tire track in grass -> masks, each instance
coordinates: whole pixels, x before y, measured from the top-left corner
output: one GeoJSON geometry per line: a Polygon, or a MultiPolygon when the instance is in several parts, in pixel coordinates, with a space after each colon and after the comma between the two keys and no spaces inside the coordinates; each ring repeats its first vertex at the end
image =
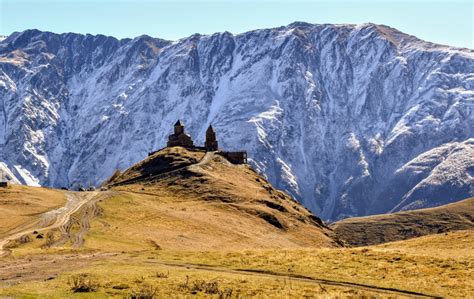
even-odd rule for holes
{"type": "Polygon", "coordinates": [[[43,213],[39,219],[32,224],[29,224],[15,233],[7,236],[0,240],[0,257],[8,256],[12,251],[6,247],[9,243],[20,238],[25,235],[31,234],[35,231],[40,232],[62,227],[68,223],[73,214],[80,210],[84,205],[96,196],[97,196],[98,192],[72,192],[70,191],[65,193],[67,201],[65,205],[62,207],[43,213]]]}
{"type": "Polygon", "coordinates": [[[252,269],[230,269],[207,265],[182,263],[158,262],[154,262],[150,261],[149,263],[155,263],[170,267],[177,267],[182,268],[224,273],[273,278],[284,278],[289,280],[309,283],[317,285],[323,285],[341,287],[385,294],[404,296],[410,298],[443,298],[440,296],[418,292],[387,287],[382,287],[344,281],[340,281],[316,278],[302,275],[294,274],[280,273],[266,270],[252,269]]]}

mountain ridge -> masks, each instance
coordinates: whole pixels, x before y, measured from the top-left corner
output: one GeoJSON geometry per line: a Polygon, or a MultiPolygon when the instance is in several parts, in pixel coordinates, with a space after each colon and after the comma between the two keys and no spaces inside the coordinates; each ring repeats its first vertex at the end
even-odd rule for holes
{"type": "Polygon", "coordinates": [[[212,123],[222,144],[230,149],[245,147],[255,168],[279,188],[285,190],[325,219],[337,219],[439,204],[437,194],[440,186],[447,186],[442,198],[452,201],[472,196],[473,122],[473,50],[442,46],[420,40],[381,25],[318,25],[294,23],[271,29],[259,29],[235,35],[226,32],[209,35],[194,35],[173,42],[149,37],[119,40],[101,35],[49,34],[39,31],[25,32],[0,42],[0,128],[0,159],[24,182],[55,186],[94,185],[109,177],[116,168],[124,169],[142,159],[149,152],[163,145],[170,126],[177,118],[184,119],[192,136],[200,141],[208,124],[212,123]]]}
{"type": "Polygon", "coordinates": [[[347,218],[332,224],[331,227],[339,237],[351,246],[367,246],[417,238],[428,235],[443,234],[450,232],[459,231],[463,230],[468,231],[474,229],[474,218],[472,217],[474,206],[474,198],[470,198],[461,201],[432,208],[400,212],[389,214],[377,215],[355,218],[347,218]]]}
{"type": "MultiPolygon", "coordinates": [[[[128,37],[118,38],[112,35],[103,34],[99,33],[95,34],[91,33],[65,32],[59,33],[47,30],[43,30],[35,28],[23,30],[24,31],[15,31],[8,35],[0,35],[0,37],[5,39],[13,35],[21,34],[27,32],[36,32],[60,35],[76,35],[96,37],[112,38],[120,42],[127,42],[135,39],[146,38],[150,38],[168,42],[175,42],[193,37],[193,36],[208,37],[218,34],[229,34],[235,36],[246,34],[251,32],[255,32],[263,30],[272,30],[296,27],[327,26],[350,26],[354,27],[359,26],[374,26],[382,33],[392,33],[386,36],[395,37],[393,36],[404,37],[411,40],[416,40],[428,44],[440,47],[446,47],[461,50],[473,51],[473,49],[466,47],[451,46],[447,44],[431,42],[403,32],[393,27],[383,24],[379,24],[368,22],[356,24],[357,23],[340,23],[336,24],[330,23],[312,23],[301,21],[296,21],[287,25],[250,30],[245,32],[235,33],[228,31],[222,31],[209,34],[195,33],[189,36],[175,39],[165,39],[147,34],[143,34],[133,37],[128,37]]],[[[401,40],[396,41],[400,42],[401,40]]]]}

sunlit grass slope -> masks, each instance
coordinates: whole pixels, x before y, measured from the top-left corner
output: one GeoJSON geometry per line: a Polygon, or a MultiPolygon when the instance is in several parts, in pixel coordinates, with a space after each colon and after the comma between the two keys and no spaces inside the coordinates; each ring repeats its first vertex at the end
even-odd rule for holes
{"type": "Polygon", "coordinates": [[[409,211],[397,213],[345,219],[335,223],[332,227],[338,236],[350,245],[357,246],[371,245],[429,235],[458,230],[474,229],[474,198],[470,198],[462,201],[434,208],[409,211]]]}
{"type": "Polygon", "coordinates": [[[4,236],[24,227],[29,225],[38,220],[38,216],[42,213],[59,207],[65,204],[65,195],[60,191],[50,189],[17,185],[13,185],[7,188],[0,188],[0,237],[4,236]]]}

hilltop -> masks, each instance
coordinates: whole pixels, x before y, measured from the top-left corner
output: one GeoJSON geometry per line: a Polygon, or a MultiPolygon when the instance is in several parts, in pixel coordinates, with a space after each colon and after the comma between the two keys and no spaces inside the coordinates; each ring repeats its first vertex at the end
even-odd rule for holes
{"type": "Polygon", "coordinates": [[[217,152],[206,152],[202,150],[192,150],[181,147],[169,147],[154,153],[146,159],[131,167],[107,183],[111,191],[120,191],[121,195],[101,204],[105,214],[109,211],[114,211],[114,219],[122,216],[119,211],[124,211],[123,221],[130,222],[124,229],[140,231],[145,227],[154,228],[143,242],[152,240],[163,248],[230,249],[292,247],[328,247],[339,246],[332,231],[317,217],[284,192],[274,189],[270,183],[246,164],[234,165],[217,152]]]}
{"type": "Polygon", "coordinates": [[[232,164],[218,151],[210,152],[200,149],[188,149],[181,147],[169,147],[158,151],[121,173],[117,173],[104,184],[108,191],[80,192],[16,186],[0,190],[10,218],[3,221],[5,226],[0,235],[11,241],[22,237],[34,242],[28,242],[27,246],[13,242],[8,246],[14,248],[18,246],[35,251],[36,235],[32,235],[33,231],[46,231],[49,235],[49,247],[68,246],[102,251],[119,250],[125,251],[146,250],[155,248],[171,250],[227,250],[263,248],[338,247],[342,244],[321,220],[284,192],[274,189],[270,183],[246,164],[232,164]],[[29,203],[24,203],[27,198],[32,198],[29,203]]]}
{"type": "Polygon", "coordinates": [[[434,208],[424,209],[388,214],[354,218],[350,218],[337,222],[331,226],[335,233],[348,244],[354,246],[366,246],[414,238],[432,234],[437,234],[460,230],[474,230],[474,198],[470,198],[462,201],[434,208]]]}

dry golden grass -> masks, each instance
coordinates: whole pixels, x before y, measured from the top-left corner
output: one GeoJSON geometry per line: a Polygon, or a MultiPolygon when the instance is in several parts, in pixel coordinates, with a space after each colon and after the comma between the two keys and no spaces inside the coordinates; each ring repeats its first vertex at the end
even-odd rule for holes
{"type": "MultiPolygon", "coordinates": [[[[154,195],[147,195],[129,192],[115,196],[101,203],[102,215],[92,220],[90,230],[85,239],[85,248],[104,250],[116,250],[125,251],[151,249],[156,248],[175,250],[203,250],[288,247],[331,246],[331,239],[324,235],[320,229],[310,224],[304,223],[297,223],[285,230],[274,227],[259,217],[221,203],[205,202],[198,200],[176,200],[164,194],[160,196],[154,195]]],[[[289,218],[288,222],[295,220],[289,218]]]]}
{"type": "Polygon", "coordinates": [[[421,236],[457,230],[461,230],[474,229],[474,198],[434,208],[416,210],[391,214],[370,216],[366,217],[350,218],[335,223],[332,227],[338,236],[352,246],[374,245],[394,241],[408,239],[421,236]]]}
{"type": "Polygon", "coordinates": [[[194,269],[190,269],[162,264],[156,255],[148,253],[123,254],[105,259],[92,261],[87,265],[81,265],[58,275],[52,274],[52,279],[37,279],[6,287],[0,289],[0,296],[49,297],[100,298],[122,298],[134,295],[142,295],[153,294],[158,298],[179,298],[184,297],[211,298],[278,298],[285,297],[289,298],[320,297],[330,298],[354,296],[368,296],[389,297],[373,291],[325,285],[308,281],[300,281],[289,278],[246,273],[237,273],[194,269]],[[74,293],[72,282],[79,277],[83,277],[87,280],[92,281],[97,288],[94,292],[82,293],[74,293]]]}
{"type": "MultiPolygon", "coordinates": [[[[301,298],[306,296],[331,298],[371,296],[392,298],[397,297],[415,297],[411,294],[389,293],[380,288],[390,288],[402,291],[412,291],[432,296],[469,298],[474,296],[473,273],[474,252],[465,250],[474,246],[474,231],[459,231],[451,233],[436,235],[382,245],[351,249],[347,248],[326,248],[284,249],[189,251],[175,250],[140,250],[126,253],[118,252],[101,256],[100,252],[89,254],[82,252],[68,253],[69,258],[64,258],[56,252],[38,257],[30,257],[30,262],[16,259],[17,269],[26,269],[23,263],[29,263],[30,269],[15,274],[25,275],[18,285],[13,278],[11,286],[0,288],[0,296],[17,295],[28,295],[36,297],[53,296],[72,296],[70,280],[79,275],[86,275],[99,285],[97,291],[81,295],[90,297],[125,296],[148,290],[154,290],[158,298],[164,297],[193,295],[204,297],[229,292],[245,297],[279,297],[284,296],[301,298]],[[368,285],[375,288],[369,289],[355,285],[338,286],[319,282],[320,279],[338,282],[368,285]],[[46,267],[48,272],[41,277],[27,278],[30,272],[38,273],[46,269],[35,269],[35,264],[46,267]],[[215,290],[216,294],[205,293],[207,288],[215,290]],[[415,251],[416,246],[424,248],[424,252],[415,251]],[[447,255],[438,255],[439,249],[447,255]],[[298,277],[308,277],[302,280],[298,277]]],[[[0,280],[4,279],[4,267],[0,267],[0,280]]]]}
{"type": "MultiPolygon", "coordinates": [[[[472,230],[437,234],[414,239],[360,248],[340,248],[331,232],[305,209],[285,194],[272,188],[268,182],[245,165],[233,165],[215,154],[204,164],[188,166],[158,179],[145,179],[133,184],[113,187],[111,191],[102,192],[97,203],[99,212],[87,222],[88,230],[84,237],[85,241],[81,248],[71,248],[71,243],[50,247],[45,245],[48,240],[31,237],[31,241],[14,248],[11,256],[0,260],[0,296],[104,298],[153,295],[158,298],[195,296],[199,298],[252,298],[315,298],[368,297],[387,298],[414,297],[411,291],[435,296],[458,297],[473,297],[474,234],[472,230]],[[82,286],[90,290],[86,293],[73,293],[82,286]]],[[[72,217],[74,221],[88,213],[80,209],[72,217]]],[[[53,231],[52,239],[56,240],[61,233],[61,229],[53,231]]],[[[73,237],[80,230],[72,226],[69,231],[73,237]]],[[[160,158],[160,152],[150,159],[160,158]]]]}
{"type": "MultiPolygon", "coordinates": [[[[275,189],[263,178],[246,165],[233,165],[219,155],[213,155],[208,162],[202,165],[186,167],[158,179],[145,179],[134,184],[115,187],[111,189],[122,193],[100,204],[104,212],[102,217],[96,219],[103,224],[93,224],[89,238],[96,236],[100,239],[113,235],[117,243],[128,242],[134,238],[141,239],[130,243],[141,248],[150,248],[150,244],[155,243],[165,249],[183,249],[194,248],[198,250],[290,247],[319,247],[338,246],[333,238],[333,233],[306,209],[286,194],[275,189]]],[[[169,159],[171,149],[157,153],[145,161],[156,164],[165,156],[169,159]]],[[[101,245],[102,240],[97,241],[89,240],[101,245]]]]}
{"type": "Polygon", "coordinates": [[[409,291],[415,291],[431,295],[457,297],[474,297],[474,270],[472,266],[474,262],[474,231],[459,231],[446,234],[435,235],[376,246],[353,249],[345,248],[339,249],[335,248],[267,250],[251,250],[235,252],[214,251],[197,254],[190,252],[186,253],[162,252],[159,258],[181,263],[200,264],[212,265],[232,269],[241,269],[260,270],[291,275],[302,275],[308,277],[350,282],[409,291]]]}
{"type": "MultiPolygon", "coordinates": [[[[180,247],[179,238],[173,240],[181,229],[193,229],[182,222],[164,221],[170,230],[176,225],[176,235],[170,234],[159,241],[160,236],[154,236],[155,230],[159,231],[163,220],[160,211],[154,209],[153,196],[129,194],[122,194],[101,203],[105,213],[92,222],[91,230],[86,237],[85,247],[80,249],[56,248],[42,249],[45,240],[35,240],[15,250],[15,259],[9,262],[17,265],[9,270],[9,265],[1,264],[0,271],[0,296],[18,295],[38,297],[51,296],[69,296],[73,294],[68,282],[80,273],[91,277],[100,285],[95,292],[80,295],[79,297],[121,297],[153,290],[158,298],[183,295],[210,296],[202,286],[217,283],[217,292],[230,292],[244,296],[265,296],[274,297],[280,294],[290,297],[339,297],[362,296],[392,297],[396,295],[362,288],[335,286],[291,279],[301,276],[310,278],[352,283],[424,293],[430,295],[454,297],[474,297],[472,265],[474,261],[474,231],[463,231],[429,236],[375,246],[354,249],[344,248],[289,248],[240,250],[238,246],[228,246],[226,251],[197,243],[180,247]],[[257,273],[231,272],[239,269],[280,275],[276,276],[263,276],[257,273]],[[128,210],[135,206],[128,214],[129,219],[125,219],[128,210]],[[149,217],[156,212],[158,217],[149,217]],[[148,209],[150,214],[141,212],[148,209]],[[173,241],[166,241],[169,236],[173,241]]],[[[203,239],[199,242],[216,242],[216,240],[203,239]]]]}
{"type": "Polygon", "coordinates": [[[458,231],[429,235],[412,239],[381,244],[373,247],[376,248],[394,252],[401,251],[414,255],[425,256],[433,256],[441,258],[472,259],[474,256],[474,230],[463,230],[458,231]]]}
{"type": "Polygon", "coordinates": [[[16,229],[27,226],[37,220],[40,214],[64,205],[66,200],[63,192],[56,190],[36,187],[32,187],[16,185],[13,185],[8,188],[0,188],[0,237],[4,236],[8,233],[14,232],[16,229]]]}

